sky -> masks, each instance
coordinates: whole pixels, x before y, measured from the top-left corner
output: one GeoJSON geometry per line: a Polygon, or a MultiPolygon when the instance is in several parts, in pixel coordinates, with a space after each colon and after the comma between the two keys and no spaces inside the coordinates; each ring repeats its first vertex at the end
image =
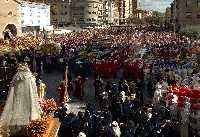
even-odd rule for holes
{"type": "Polygon", "coordinates": [[[141,1],[141,5],[142,9],[149,10],[154,10],[162,12],[165,12],[167,6],[168,8],[173,0],[139,0],[141,1]]]}

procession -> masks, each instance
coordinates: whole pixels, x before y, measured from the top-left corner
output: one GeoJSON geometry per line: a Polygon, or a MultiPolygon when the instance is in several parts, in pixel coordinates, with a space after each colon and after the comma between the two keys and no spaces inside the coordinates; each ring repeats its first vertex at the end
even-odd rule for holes
{"type": "Polygon", "coordinates": [[[57,133],[59,137],[166,137],[191,137],[195,134],[199,135],[200,89],[199,57],[200,41],[173,32],[160,30],[156,25],[154,30],[151,30],[149,26],[140,27],[128,26],[117,26],[101,29],[88,29],[83,31],[45,37],[39,36],[36,38],[32,36],[20,37],[16,37],[9,41],[1,40],[0,46],[1,56],[1,88],[0,129],[2,136],[18,136],[47,137],[54,118],[59,118],[60,126],[57,133]],[[53,89],[49,89],[44,77],[49,76],[56,71],[62,75],[62,79],[55,88],[59,98],[48,98],[47,95],[53,89]],[[70,109],[77,106],[70,106],[74,100],[80,102],[86,102],[85,107],[81,110],[74,112],[70,109]],[[93,101],[88,101],[87,93],[93,101]],[[86,86],[88,82],[92,83],[90,87],[86,86]]]}

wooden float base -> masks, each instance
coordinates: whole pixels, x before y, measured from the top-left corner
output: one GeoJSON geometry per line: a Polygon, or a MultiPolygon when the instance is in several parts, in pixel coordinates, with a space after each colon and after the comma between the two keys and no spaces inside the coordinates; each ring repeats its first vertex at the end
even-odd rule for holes
{"type": "MultiPolygon", "coordinates": [[[[43,136],[46,137],[57,137],[58,132],[60,127],[60,123],[58,118],[52,118],[51,122],[50,123],[49,127],[45,135],[43,136]]],[[[0,133],[0,137],[27,137],[27,135],[23,135],[23,131],[22,133],[21,131],[22,135],[19,135],[18,133],[13,136],[8,136],[4,133],[0,133]]]]}
{"type": "Polygon", "coordinates": [[[47,137],[57,137],[58,132],[60,127],[60,123],[58,118],[53,118],[50,125],[48,130],[47,133],[47,137]]]}

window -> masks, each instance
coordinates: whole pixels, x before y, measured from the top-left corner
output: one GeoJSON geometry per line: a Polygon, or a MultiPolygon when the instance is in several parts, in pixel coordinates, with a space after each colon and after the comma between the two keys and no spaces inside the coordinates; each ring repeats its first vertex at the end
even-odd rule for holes
{"type": "Polygon", "coordinates": [[[197,7],[200,8],[200,0],[197,0],[197,7]]]}
{"type": "Polygon", "coordinates": [[[186,0],[186,4],[185,2],[187,8],[188,6],[188,0],[186,0]]]}
{"type": "Polygon", "coordinates": [[[91,14],[91,12],[88,12],[88,14],[91,14]]]}
{"type": "Polygon", "coordinates": [[[13,14],[10,10],[8,13],[9,16],[12,16],[13,14]]]}
{"type": "Polygon", "coordinates": [[[197,14],[197,18],[199,18],[200,20],[200,12],[198,13],[197,14]]]}
{"type": "Polygon", "coordinates": [[[97,8],[98,7],[97,4],[93,4],[93,8],[97,8]]]}
{"type": "Polygon", "coordinates": [[[186,14],[186,18],[192,18],[192,12],[186,12],[185,16],[186,14]]]}
{"type": "Polygon", "coordinates": [[[81,5],[78,9],[84,10],[85,8],[82,6],[81,5]]]}
{"type": "Polygon", "coordinates": [[[177,3],[176,5],[176,9],[179,9],[179,5],[177,3]]]}
{"type": "Polygon", "coordinates": [[[191,5],[191,1],[193,0],[186,0],[186,7],[189,7],[191,5]]]}
{"type": "Polygon", "coordinates": [[[54,10],[51,11],[52,15],[57,15],[57,12],[54,10]]]}
{"type": "Polygon", "coordinates": [[[84,20],[84,18],[78,18],[80,19],[78,20],[83,22],[84,20]]]}
{"type": "Polygon", "coordinates": [[[53,22],[57,22],[57,19],[54,19],[53,22]]]}

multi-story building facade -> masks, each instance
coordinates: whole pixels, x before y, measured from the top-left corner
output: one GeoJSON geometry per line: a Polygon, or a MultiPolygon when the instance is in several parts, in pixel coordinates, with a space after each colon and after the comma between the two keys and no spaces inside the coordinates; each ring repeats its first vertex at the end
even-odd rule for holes
{"type": "Polygon", "coordinates": [[[100,7],[101,9],[101,2],[100,4],[99,0],[73,0],[71,4],[71,9],[72,17],[71,15],[72,21],[72,23],[76,25],[83,26],[92,26],[97,25],[99,24],[98,20],[99,22],[99,14],[100,14],[101,17],[101,13],[99,13],[99,9],[100,7]]]}
{"type": "Polygon", "coordinates": [[[140,0],[132,0],[132,15],[137,15],[138,11],[136,10],[140,9],[140,0]]]}
{"type": "Polygon", "coordinates": [[[172,22],[171,17],[172,17],[171,12],[171,7],[167,7],[165,13],[165,24],[169,24],[167,25],[171,24],[171,20],[172,22]]]}
{"type": "Polygon", "coordinates": [[[125,19],[126,19],[132,16],[133,13],[132,8],[132,1],[130,0],[126,0],[124,1],[125,3],[125,8],[124,6],[125,10],[124,14],[126,15],[124,15],[125,19]]]}
{"type": "Polygon", "coordinates": [[[101,25],[103,24],[103,12],[104,8],[103,4],[103,0],[99,0],[98,9],[98,24],[101,25]]]}
{"type": "Polygon", "coordinates": [[[48,26],[50,26],[50,6],[46,4],[42,3],[35,2],[31,2],[21,1],[20,8],[19,6],[21,14],[20,18],[22,27],[22,31],[25,32],[33,31],[37,31],[47,27],[48,26]]]}
{"type": "Polygon", "coordinates": [[[171,5],[171,9],[172,17],[170,17],[174,20],[171,22],[175,23],[176,27],[176,30],[179,30],[185,28],[190,28],[194,27],[200,30],[200,0],[174,0],[172,4],[171,5]]]}
{"type": "Polygon", "coordinates": [[[141,12],[140,7],[140,0],[118,0],[119,17],[119,19],[121,24],[122,24],[126,22],[127,18],[134,16],[140,17],[141,16],[140,13],[141,12]]]}
{"type": "Polygon", "coordinates": [[[71,17],[71,11],[70,7],[71,5],[71,1],[69,0],[46,0],[45,2],[49,4],[50,6],[51,4],[51,15],[50,17],[51,21],[51,25],[58,26],[64,26],[68,25],[72,22],[71,17]]]}
{"type": "Polygon", "coordinates": [[[6,29],[10,29],[12,34],[15,35],[20,35],[22,33],[21,24],[21,15],[19,7],[20,5],[20,1],[14,0],[0,0],[0,5],[3,5],[4,8],[0,8],[0,37],[3,37],[4,33],[3,33],[6,29]]]}
{"type": "MultiPolygon", "coordinates": [[[[47,3],[51,5],[51,24],[57,26],[64,26],[68,24],[71,24],[81,26],[90,26],[110,24],[119,24],[119,8],[116,3],[117,0],[33,0],[47,3]]],[[[123,18],[125,18],[125,5],[123,6],[123,18]]],[[[128,18],[129,14],[127,13],[131,12],[129,8],[126,9],[127,11],[126,15],[128,18]]],[[[125,4],[125,2],[125,0],[118,0],[123,2],[125,4]]],[[[132,0],[126,0],[127,2],[128,1],[132,2],[132,0]]]]}
{"type": "Polygon", "coordinates": [[[3,8],[0,8],[0,37],[1,37],[5,34],[2,32],[9,31],[15,36],[17,35],[21,35],[23,31],[31,30],[32,31],[36,30],[36,28],[39,29],[42,27],[44,27],[50,25],[50,6],[43,3],[37,3],[28,1],[16,0],[1,0],[0,3],[0,5],[3,5],[3,8]]]}
{"type": "Polygon", "coordinates": [[[116,2],[112,0],[103,0],[103,16],[104,24],[115,24],[115,25],[119,23],[119,13],[117,5],[116,7],[116,2]]]}

